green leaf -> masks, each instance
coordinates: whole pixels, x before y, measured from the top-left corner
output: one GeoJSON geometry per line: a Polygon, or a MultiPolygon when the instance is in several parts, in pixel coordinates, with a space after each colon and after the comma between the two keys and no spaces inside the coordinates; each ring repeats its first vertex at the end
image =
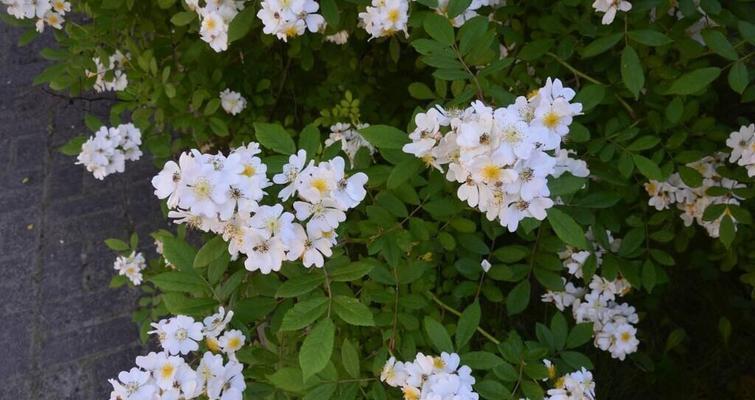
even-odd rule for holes
{"type": "Polygon", "coordinates": [[[209,290],[207,284],[202,280],[200,276],[193,272],[169,271],[154,276],[148,279],[150,282],[154,283],[157,287],[166,292],[171,291],[183,292],[191,294],[196,294],[205,293],[209,290]]]}
{"type": "Polygon", "coordinates": [[[85,117],[84,122],[85,120],[85,125],[90,131],[95,132],[105,125],[100,119],[95,116],[91,114],[86,114],[85,117]]]}
{"type": "Polygon", "coordinates": [[[618,43],[623,37],[623,33],[615,33],[597,39],[585,47],[582,52],[582,58],[588,58],[593,57],[602,53],[608,50],[618,43]]]}
{"type": "Polygon", "coordinates": [[[193,270],[193,264],[196,253],[194,248],[183,240],[173,237],[168,236],[163,239],[163,257],[180,271],[189,271],[193,270]]]}
{"type": "Polygon", "coordinates": [[[492,353],[483,351],[467,352],[461,357],[463,364],[468,366],[473,369],[482,370],[489,370],[495,368],[500,365],[506,363],[503,359],[492,353]]]}
{"type": "Polygon", "coordinates": [[[647,46],[661,46],[672,43],[674,41],[664,34],[660,32],[654,30],[648,29],[644,29],[640,30],[636,30],[630,31],[628,33],[629,38],[637,42],[647,46]]]}
{"type": "Polygon", "coordinates": [[[113,238],[111,238],[104,241],[107,247],[113,250],[118,251],[125,251],[130,250],[130,248],[128,244],[122,240],[113,238]]]}
{"type": "Polygon", "coordinates": [[[553,335],[553,339],[554,343],[556,349],[559,350],[563,349],[565,345],[567,340],[568,328],[566,320],[561,312],[556,312],[551,320],[550,329],[553,335]]]}
{"type": "Polygon", "coordinates": [[[519,313],[526,309],[530,299],[530,292],[531,288],[529,280],[523,280],[510,291],[506,300],[507,311],[509,315],[514,315],[519,313]]]}
{"type": "Polygon", "coordinates": [[[337,268],[329,272],[329,279],[333,282],[352,282],[370,273],[375,266],[373,262],[362,260],[351,263],[347,266],[337,268]]]}
{"type": "Polygon", "coordinates": [[[213,285],[218,283],[227,270],[230,259],[230,255],[227,251],[218,257],[209,264],[207,274],[209,282],[213,285]]]}
{"type": "Polygon", "coordinates": [[[644,85],[645,77],[639,58],[635,50],[632,47],[628,46],[624,48],[621,57],[621,73],[622,79],[625,85],[637,99],[640,91],[644,85]]]}
{"type": "Polygon", "coordinates": [[[325,19],[329,28],[337,28],[339,24],[340,20],[340,13],[335,0],[319,0],[320,10],[322,15],[325,19]]]}
{"type": "Polygon", "coordinates": [[[575,325],[569,333],[566,342],[566,349],[572,349],[578,347],[586,343],[592,339],[593,333],[593,323],[590,322],[586,323],[582,323],[575,325]]]}
{"type": "Polygon", "coordinates": [[[735,49],[723,33],[717,30],[706,29],[702,32],[702,36],[706,44],[717,54],[729,60],[733,61],[739,59],[735,49]]]}
{"type": "Polygon", "coordinates": [[[405,132],[393,127],[385,125],[371,125],[371,126],[361,129],[360,132],[365,139],[373,145],[381,149],[401,149],[403,145],[409,142],[408,136],[405,132]]]}
{"type": "Polygon", "coordinates": [[[299,364],[301,368],[303,376],[303,380],[306,381],[312,376],[324,369],[329,361],[333,351],[335,331],[335,327],[333,323],[330,319],[325,319],[316,325],[308,334],[305,338],[299,353],[299,364]]]}
{"type": "Polygon", "coordinates": [[[227,251],[228,246],[221,236],[215,236],[201,247],[197,253],[193,264],[194,268],[200,268],[209,265],[210,263],[218,258],[227,251]]]}
{"type": "Polygon", "coordinates": [[[183,26],[188,24],[193,21],[196,17],[196,12],[190,11],[184,11],[175,14],[171,17],[171,21],[174,25],[179,26],[183,26]]]}
{"type": "Polygon", "coordinates": [[[299,141],[299,148],[306,150],[307,155],[311,157],[319,152],[321,143],[320,131],[315,124],[309,124],[304,128],[300,134],[299,141]]]}
{"type": "Polygon", "coordinates": [[[345,338],[342,344],[341,351],[341,358],[344,368],[349,375],[353,378],[358,378],[360,373],[360,357],[358,352],[355,346],[346,338],[345,338]]]}
{"type": "Polygon", "coordinates": [[[450,353],[454,351],[451,339],[447,331],[443,325],[431,317],[426,316],[423,323],[425,332],[434,348],[439,352],[448,352],[450,353]]]}
{"type": "Polygon", "coordinates": [[[721,219],[719,231],[719,236],[721,241],[728,250],[731,246],[736,234],[733,220],[729,214],[727,214],[721,219]]]}
{"type": "Polygon", "coordinates": [[[309,325],[323,315],[327,309],[329,299],[325,297],[319,297],[307,300],[298,303],[288,310],[283,317],[280,328],[281,331],[293,331],[301,329],[309,325]]]}
{"type": "Polygon", "coordinates": [[[256,7],[246,7],[233,18],[229,25],[228,32],[228,42],[229,44],[246,36],[253,25],[256,14],[256,7]]]}
{"type": "Polygon", "coordinates": [[[304,274],[290,279],[279,286],[274,297],[288,298],[295,297],[310,292],[325,282],[325,275],[314,270],[314,272],[304,274]]]}
{"type": "Polygon", "coordinates": [[[697,93],[706,87],[716,79],[721,74],[721,69],[717,67],[708,67],[698,69],[683,75],[674,81],[668,91],[668,94],[687,95],[697,93]]]}
{"type": "Polygon", "coordinates": [[[575,101],[582,103],[583,107],[583,111],[588,111],[592,109],[600,103],[604,99],[605,95],[605,87],[601,85],[593,84],[586,84],[575,97],[575,101]]]}
{"type": "Polygon", "coordinates": [[[680,164],[677,168],[680,176],[683,182],[688,186],[692,188],[700,187],[703,182],[703,177],[700,172],[692,168],[680,164]]]}
{"type": "Polygon", "coordinates": [[[645,135],[647,136],[641,136],[626,147],[627,150],[635,152],[640,151],[647,150],[652,148],[656,146],[661,140],[661,138],[657,136],[645,135]]]}
{"type": "Polygon", "coordinates": [[[321,384],[307,391],[307,394],[301,399],[306,400],[328,400],[332,398],[334,394],[338,387],[338,385],[334,383],[328,383],[324,384],[321,384]]]}
{"type": "Polygon", "coordinates": [[[340,318],[349,324],[359,326],[375,326],[372,313],[369,308],[360,302],[356,298],[340,295],[334,296],[334,310],[340,318]]]}
{"type": "Polygon", "coordinates": [[[255,122],[254,127],[256,133],[256,137],[260,144],[265,147],[278,153],[288,155],[296,152],[296,146],[293,140],[287,131],[279,124],[255,122]]]}
{"type": "Polygon", "coordinates": [[[675,97],[668,105],[665,110],[665,115],[667,120],[673,124],[677,124],[681,118],[683,114],[684,109],[684,105],[680,97],[675,97]]]}
{"type": "Polygon", "coordinates": [[[556,208],[551,208],[547,210],[547,218],[557,236],[565,243],[582,249],[587,249],[588,245],[585,239],[584,231],[574,220],[571,216],[556,208]]]}
{"type": "Polygon", "coordinates": [[[656,282],[656,275],[655,266],[650,259],[646,259],[643,264],[642,269],[642,286],[650,293],[655,286],[656,282]]]}
{"type": "Polygon", "coordinates": [[[177,315],[181,314],[199,317],[205,317],[215,310],[217,306],[217,302],[214,300],[206,298],[191,298],[179,293],[171,292],[162,294],[162,298],[166,308],[171,314],[177,315]]]}
{"type": "Polygon", "coordinates": [[[412,82],[408,87],[409,94],[414,98],[422,100],[430,100],[435,98],[435,95],[431,88],[424,83],[420,82],[412,82]]]}
{"type": "Polygon", "coordinates": [[[567,364],[575,369],[580,369],[578,368],[584,367],[589,370],[593,369],[593,365],[589,358],[585,355],[581,353],[573,351],[566,351],[561,353],[561,357],[567,364]]]}
{"type": "Polygon", "coordinates": [[[471,4],[472,0],[450,0],[448,3],[448,7],[446,11],[448,18],[454,18],[457,16],[462,14],[471,4]]]}
{"type": "Polygon", "coordinates": [[[742,94],[746,88],[749,83],[749,77],[748,70],[745,64],[741,61],[736,61],[732,66],[728,74],[728,82],[731,88],[736,92],[742,94]]]}
{"type": "Polygon", "coordinates": [[[521,50],[517,54],[517,58],[526,61],[532,61],[543,57],[547,52],[553,46],[554,42],[552,39],[540,39],[538,40],[531,41],[524,45],[521,50]]]}
{"type": "Polygon", "coordinates": [[[476,301],[465,309],[459,319],[455,335],[456,348],[461,349],[467,344],[474,334],[480,322],[481,314],[480,304],[476,301]]]}
{"type": "Polygon", "coordinates": [[[736,24],[743,39],[749,42],[750,44],[755,45],[755,25],[749,22],[741,20],[736,24]]]}
{"type": "Polygon", "coordinates": [[[83,144],[87,141],[87,136],[80,135],[72,138],[65,144],[57,149],[61,153],[68,156],[77,156],[81,152],[81,148],[83,144]]]}
{"type": "Polygon", "coordinates": [[[445,45],[450,46],[454,43],[454,31],[448,18],[435,14],[427,14],[424,19],[423,26],[428,35],[438,42],[445,45]]]}
{"type": "Polygon", "coordinates": [[[662,180],[662,174],[660,169],[656,163],[644,156],[637,154],[632,154],[632,158],[637,169],[645,176],[650,179],[657,180],[662,180]]]}

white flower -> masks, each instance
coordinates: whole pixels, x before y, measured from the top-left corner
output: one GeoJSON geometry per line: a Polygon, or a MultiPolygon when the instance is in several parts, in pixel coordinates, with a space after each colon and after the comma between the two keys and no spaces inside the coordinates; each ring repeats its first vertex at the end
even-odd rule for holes
{"type": "Polygon", "coordinates": [[[221,104],[223,109],[228,113],[232,115],[236,115],[243,111],[246,107],[246,100],[240,93],[232,91],[230,89],[226,89],[220,93],[221,104]]]}
{"type": "Polygon", "coordinates": [[[201,14],[202,20],[200,30],[200,35],[202,39],[209,44],[211,48],[217,52],[221,52],[227,50],[228,44],[228,24],[218,12],[208,12],[201,14]]]}
{"type": "Polygon", "coordinates": [[[243,392],[246,387],[242,373],[243,367],[240,363],[233,361],[229,361],[218,374],[208,381],[207,386],[207,391],[208,397],[212,399],[229,400],[242,400],[243,392]]]}
{"type": "Polygon", "coordinates": [[[401,362],[397,362],[395,357],[390,357],[383,368],[380,378],[382,381],[393,387],[398,387],[406,385],[407,374],[404,368],[404,364],[401,362]]]}
{"type": "Polygon", "coordinates": [[[393,387],[401,387],[405,399],[420,400],[476,400],[480,397],[472,390],[476,379],[471,376],[471,369],[467,366],[459,366],[460,358],[456,353],[444,353],[435,357],[418,353],[413,362],[397,362],[393,356],[387,361],[381,373],[381,381],[393,387]]]}
{"type": "Polygon", "coordinates": [[[390,36],[398,32],[403,32],[408,35],[407,30],[408,14],[409,4],[407,0],[372,0],[371,6],[366,7],[365,11],[359,13],[360,25],[374,38],[390,36]]]}
{"type": "Polygon", "coordinates": [[[336,229],[341,222],[345,221],[346,216],[336,201],[328,199],[323,200],[315,203],[309,203],[300,201],[294,202],[293,206],[296,211],[296,218],[302,221],[309,219],[307,223],[307,229],[314,231],[330,231],[336,229]]]}
{"type": "Polygon", "coordinates": [[[632,9],[632,5],[629,1],[625,0],[595,0],[592,6],[597,12],[605,13],[604,14],[601,22],[604,26],[612,23],[616,15],[617,11],[622,11],[626,12],[632,9]]]}
{"type": "Polygon", "coordinates": [[[146,261],[141,253],[132,252],[128,257],[119,256],[114,263],[114,268],[120,276],[125,276],[135,285],[140,285],[142,281],[142,275],[141,271],[146,267],[146,261]]]}
{"type": "Polygon", "coordinates": [[[220,334],[231,320],[234,314],[233,311],[229,311],[226,313],[224,308],[221,306],[216,313],[205,318],[203,321],[204,326],[202,331],[205,337],[216,337],[220,335],[220,334]]]}
{"type": "Polygon", "coordinates": [[[306,151],[302,149],[295,154],[292,154],[289,158],[289,162],[283,166],[282,172],[273,176],[273,182],[277,184],[289,184],[279,192],[280,199],[284,201],[296,194],[298,186],[299,178],[300,173],[303,171],[306,160],[306,151]]]}
{"type": "Polygon", "coordinates": [[[168,353],[173,355],[178,354],[187,354],[198,349],[198,342],[203,339],[203,325],[190,317],[180,315],[170,319],[168,323],[163,327],[165,334],[165,339],[162,343],[163,347],[168,353]]]}
{"type": "Polygon", "coordinates": [[[257,17],[263,22],[263,33],[274,35],[281,40],[286,41],[292,37],[303,35],[306,30],[314,33],[320,31],[325,25],[325,19],[318,13],[319,5],[315,0],[263,0],[260,9],[257,13],[257,17]]]}
{"type": "Polygon", "coordinates": [[[150,373],[141,370],[137,368],[133,368],[129,371],[123,371],[118,374],[118,380],[108,379],[113,387],[113,394],[111,394],[111,398],[114,396],[123,400],[152,400],[154,394],[157,389],[150,381],[150,373]]]}
{"type": "Polygon", "coordinates": [[[241,349],[244,344],[246,338],[245,337],[240,330],[229,330],[222,335],[219,340],[219,344],[223,352],[227,354],[232,354],[241,349]]]}

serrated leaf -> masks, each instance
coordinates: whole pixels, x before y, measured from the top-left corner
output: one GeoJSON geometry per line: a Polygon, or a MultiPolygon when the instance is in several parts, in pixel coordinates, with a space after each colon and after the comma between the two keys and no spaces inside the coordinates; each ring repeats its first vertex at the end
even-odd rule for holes
{"type": "Polygon", "coordinates": [[[430,37],[442,44],[450,46],[454,43],[454,30],[447,18],[437,14],[427,14],[423,22],[423,27],[430,37]]]}
{"type": "Polygon", "coordinates": [[[371,126],[361,129],[360,132],[365,139],[373,145],[381,149],[401,149],[403,145],[409,142],[408,135],[404,132],[391,126],[385,125],[371,125],[371,126]]]}
{"type": "Polygon", "coordinates": [[[588,245],[585,238],[583,229],[577,224],[571,216],[556,208],[551,208],[547,210],[547,218],[557,236],[565,243],[582,249],[587,249],[588,245]]]}
{"type": "Polygon", "coordinates": [[[427,316],[424,320],[423,324],[425,332],[431,343],[438,352],[448,352],[450,353],[454,351],[451,339],[447,331],[443,325],[431,317],[427,316]]]}
{"type": "Polygon", "coordinates": [[[325,297],[319,297],[307,300],[298,303],[288,310],[283,317],[280,328],[281,331],[292,331],[301,329],[309,325],[323,315],[327,309],[329,299],[325,297]]]}
{"type": "Polygon", "coordinates": [[[506,304],[508,315],[514,315],[520,313],[526,308],[529,303],[530,297],[530,284],[528,280],[523,280],[510,291],[506,299],[506,304]]]}
{"type": "Polygon", "coordinates": [[[299,362],[302,372],[303,380],[307,381],[310,377],[324,369],[329,361],[333,351],[335,331],[335,327],[332,320],[326,319],[318,323],[308,334],[303,341],[299,354],[299,362]]]}
{"type": "Polygon", "coordinates": [[[668,91],[669,94],[688,95],[699,92],[715,80],[721,74],[721,69],[717,67],[707,67],[692,71],[683,75],[674,81],[668,91]]]}
{"type": "Polygon", "coordinates": [[[263,146],[280,154],[289,155],[296,152],[296,146],[290,134],[279,124],[255,122],[254,125],[255,132],[257,140],[263,146]]]}
{"type": "Polygon", "coordinates": [[[639,57],[636,52],[632,47],[626,46],[623,51],[621,58],[621,73],[622,79],[625,85],[637,99],[640,91],[644,85],[645,77],[639,57]]]}
{"type": "Polygon", "coordinates": [[[339,295],[334,297],[334,311],[340,318],[349,324],[359,326],[373,326],[375,325],[372,313],[369,308],[353,297],[339,295]]]}
{"type": "Polygon", "coordinates": [[[466,345],[472,337],[474,333],[479,325],[481,316],[481,311],[479,303],[476,301],[465,309],[459,319],[455,335],[456,348],[460,349],[466,345]]]}
{"type": "Polygon", "coordinates": [[[220,257],[223,253],[227,252],[228,245],[221,236],[215,236],[204,244],[197,253],[193,264],[194,268],[200,268],[208,265],[213,261],[220,257]]]}
{"type": "Polygon", "coordinates": [[[288,280],[279,286],[276,292],[276,297],[289,298],[298,296],[310,292],[325,282],[325,276],[319,271],[314,271],[314,272],[301,275],[288,280]]]}

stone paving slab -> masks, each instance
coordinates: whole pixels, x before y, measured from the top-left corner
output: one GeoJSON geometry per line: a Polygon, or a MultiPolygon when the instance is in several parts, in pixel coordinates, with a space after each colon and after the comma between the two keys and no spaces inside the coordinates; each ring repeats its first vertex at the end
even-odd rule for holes
{"type": "Polygon", "coordinates": [[[37,53],[52,42],[49,35],[26,47],[16,46],[21,30],[0,23],[0,185],[0,321],[0,347],[3,351],[0,364],[0,399],[78,399],[107,399],[109,394],[107,379],[132,366],[135,356],[144,351],[138,340],[137,328],[130,319],[139,291],[126,288],[108,289],[115,254],[104,246],[103,239],[110,237],[125,237],[136,228],[140,236],[142,251],[149,251],[152,244],[146,234],[164,224],[157,201],[152,201],[149,180],[155,171],[149,159],[126,163],[126,173],[107,177],[104,182],[98,181],[72,158],[58,153],[54,150],[73,136],[88,132],[83,123],[85,113],[95,114],[105,121],[111,100],[71,100],[31,84],[33,77],[48,65],[37,53]]]}

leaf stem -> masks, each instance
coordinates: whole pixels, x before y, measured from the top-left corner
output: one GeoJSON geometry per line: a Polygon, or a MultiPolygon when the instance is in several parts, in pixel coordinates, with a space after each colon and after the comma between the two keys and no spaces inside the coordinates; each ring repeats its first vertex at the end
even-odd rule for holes
{"type": "MultiPolygon", "coordinates": [[[[434,302],[440,306],[444,309],[459,317],[463,314],[459,311],[446,304],[432,293],[428,291],[428,294],[434,302]]],[[[501,342],[491,334],[482,328],[478,326],[477,331],[493,343],[497,345],[501,342]]]]}
{"type": "Polygon", "coordinates": [[[554,59],[568,69],[573,73],[593,83],[600,85],[605,86],[605,84],[590,76],[580,71],[562,59],[552,52],[545,53],[554,59]]]}

